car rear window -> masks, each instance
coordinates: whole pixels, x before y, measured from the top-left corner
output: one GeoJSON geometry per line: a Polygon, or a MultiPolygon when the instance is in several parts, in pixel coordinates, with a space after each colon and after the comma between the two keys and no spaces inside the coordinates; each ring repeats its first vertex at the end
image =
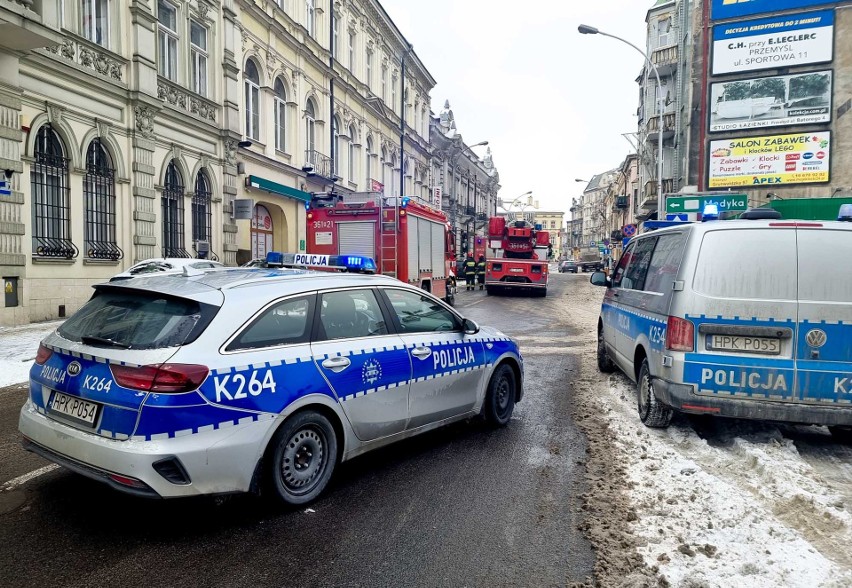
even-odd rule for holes
{"type": "Polygon", "coordinates": [[[767,300],[797,300],[796,236],[795,229],[772,228],[757,229],[717,230],[707,232],[704,236],[695,269],[693,287],[698,293],[721,298],[767,300]]]}
{"type": "Polygon", "coordinates": [[[194,341],[206,327],[218,311],[218,307],[183,298],[133,291],[113,291],[101,290],[75,314],[59,328],[59,334],[69,340],[98,346],[134,349],[157,349],[178,346],[194,341]]]}

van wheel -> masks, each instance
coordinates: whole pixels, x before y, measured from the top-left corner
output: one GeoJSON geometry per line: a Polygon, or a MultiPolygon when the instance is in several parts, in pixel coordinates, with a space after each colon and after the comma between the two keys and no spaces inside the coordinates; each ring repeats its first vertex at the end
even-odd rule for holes
{"type": "Polygon", "coordinates": [[[603,336],[602,328],[598,329],[597,352],[597,363],[599,370],[603,373],[612,373],[615,369],[615,365],[609,357],[606,348],[603,336]]]}
{"type": "Polygon", "coordinates": [[[273,449],[269,466],[269,477],[272,489],[280,500],[289,505],[300,505],[312,501],[324,490],[334,471],[337,459],[337,440],[333,427],[327,418],[313,410],[298,413],[286,421],[275,434],[269,446],[273,449]]]}
{"type": "Polygon", "coordinates": [[[483,408],[483,414],[492,425],[501,427],[506,425],[511,418],[515,403],[517,385],[514,372],[507,364],[501,364],[495,371],[490,379],[483,408]]]}
{"type": "Polygon", "coordinates": [[[852,443],[852,427],[844,426],[828,426],[828,430],[834,438],[840,442],[847,443],[852,443]]]}
{"type": "Polygon", "coordinates": [[[654,390],[653,381],[650,374],[649,364],[646,357],[642,363],[637,383],[638,399],[638,410],[640,419],[646,426],[654,428],[665,428],[669,425],[673,415],[673,410],[659,402],[655,395],[654,390]]]}

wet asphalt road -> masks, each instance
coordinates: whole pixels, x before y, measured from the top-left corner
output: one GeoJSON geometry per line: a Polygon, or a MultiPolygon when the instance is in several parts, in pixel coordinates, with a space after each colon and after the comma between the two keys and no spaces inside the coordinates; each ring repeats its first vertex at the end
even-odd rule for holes
{"type": "Polygon", "coordinates": [[[26,391],[8,388],[0,391],[0,572],[3,586],[189,585],[194,586],[274,585],[279,586],[562,586],[585,580],[592,572],[595,556],[579,529],[586,443],[571,419],[572,375],[579,372],[579,350],[565,340],[585,334],[571,320],[571,295],[585,275],[553,274],[548,298],[486,296],[484,292],[461,292],[456,306],[466,317],[497,327],[520,341],[525,360],[526,380],[525,395],[508,427],[494,431],[478,420],[461,423],[371,453],[340,466],[324,495],[307,509],[285,510],[251,496],[238,496],[220,504],[210,499],[156,501],[129,497],[59,468],[8,490],[3,483],[46,465],[43,460],[20,449],[15,425],[26,391]]]}

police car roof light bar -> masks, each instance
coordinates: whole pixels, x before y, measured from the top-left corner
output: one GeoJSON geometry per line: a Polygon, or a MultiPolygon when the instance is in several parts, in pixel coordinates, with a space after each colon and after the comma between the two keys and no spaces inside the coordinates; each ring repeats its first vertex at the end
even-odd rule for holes
{"type": "Polygon", "coordinates": [[[351,255],[333,255],[298,253],[268,252],[266,259],[268,267],[309,268],[318,268],[331,269],[353,273],[363,273],[372,274],[376,272],[376,264],[372,257],[351,255]]]}

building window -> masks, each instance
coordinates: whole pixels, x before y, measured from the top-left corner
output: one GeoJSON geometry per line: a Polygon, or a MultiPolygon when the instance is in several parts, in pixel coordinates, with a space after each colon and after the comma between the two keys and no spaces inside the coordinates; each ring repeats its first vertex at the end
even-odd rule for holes
{"type": "Polygon", "coordinates": [[[162,208],[163,257],[191,257],[183,248],[184,234],[183,205],[184,193],[184,187],[183,180],[174,160],[171,160],[167,168],[163,192],[161,200],[162,208]]]}
{"type": "Polygon", "coordinates": [[[387,86],[388,70],[387,66],[382,66],[381,77],[381,97],[383,101],[387,102],[387,86]]]}
{"type": "Polygon", "coordinates": [[[672,28],[672,19],[669,17],[658,20],[658,47],[663,47],[670,44],[670,32],[672,28]]]}
{"type": "Polygon", "coordinates": [[[85,38],[102,46],[109,47],[110,36],[109,7],[109,0],[82,0],[81,12],[82,20],[82,31],[85,38]]]}
{"type": "Polygon", "coordinates": [[[372,74],[373,56],[373,52],[368,50],[366,53],[366,82],[367,86],[371,89],[372,85],[372,74]]]}
{"type": "Polygon", "coordinates": [[[192,90],[197,93],[203,96],[207,96],[207,29],[192,19],[190,22],[190,42],[192,74],[192,90]]]}
{"type": "Polygon", "coordinates": [[[274,104],[275,126],[275,148],[280,151],[286,151],[286,91],[283,83],[280,79],[276,79],[274,90],[274,104]]]}
{"type": "Polygon", "coordinates": [[[429,136],[429,119],[427,115],[427,111],[425,105],[421,111],[421,119],[423,127],[422,132],[422,136],[428,138],[429,136]]]}
{"type": "Polygon", "coordinates": [[[365,146],[365,175],[366,191],[372,191],[372,187],[370,184],[371,179],[373,179],[372,168],[372,163],[373,149],[372,138],[368,137],[365,146]]]}
{"type": "Polygon", "coordinates": [[[246,63],[244,75],[245,93],[245,134],[250,139],[259,140],[260,118],[260,80],[258,70],[253,60],[249,59],[246,63]]]}
{"type": "Polygon", "coordinates": [[[355,60],[355,32],[349,32],[348,39],[348,47],[349,67],[350,71],[354,74],[356,65],[355,60]]]}
{"type": "Polygon", "coordinates": [[[397,108],[397,87],[396,89],[397,82],[397,78],[393,78],[391,85],[391,99],[390,106],[392,111],[397,108]]]}
{"type": "Polygon", "coordinates": [[[84,240],[84,249],[86,258],[116,260],[121,259],[123,253],[116,243],[116,215],[115,170],[110,157],[100,140],[96,138],[90,143],[86,157],[86,174],[84,180],[85,217],[84,240]]]}
{"type": "Polygon", "coordinates": [[[305,111],[306,133],[305,131],[306,143],[306,150],[308,153],[308,162],[315,163],[316,135],[316,129],[315,108],[312,100],[308,100],[305,111]]]}
{"type": "Polygon", "coordinates": [[[340,51],[339,17],[332,15],[333,27],[333,56],[335,60],[339,61],[340,51]]]}
{"type": "Polygon", "coordinates": [[[202,250],[198,245],[199,241],[206,242],[208,251],[212,248],[212,233],[211,229],[212,209],[212,194],[211,185],[206,172],[203,168],[197,174],[195,186],[195,192],[193,196],[191,205],[192,229],[192,237],[195,250],[200,254],[202,250]]]}
{"type": "Polygon", "coordinates": [[[553,229],[556,227],[556,222],[554,221],[550,221],[550,228],[553,229]]]}
{"type": "Polygon", "coordinates": [[[348,133],[349,135],[348,156],[349,172],[349,180],[352,182],[357,183],[358,179],[356,155],[356,148],[355,144],[356,140],[356,131],[354,126],[350,125],[348,133]]]}
{"type": "Polygon", "coordinates": [[[160,75],[173,81],[177,80],[178,49],[177,14],[176,8],[167,2],[158,0],[158,66],[160,75]]]}
{"type": "Polygon", "coordinates": [[[78,251],[71,241],[68,169],[68,163],[61,140],[48,123],[39,129],[36,139],[33,164],[31,170],[31,186],[33,205],[33,253],[38,256],[69,258],[77,257],[78,251]]]}
{"type": "Polygon", "coordinates": [[[340,175],[341,170],[340,153],[339,144],[340,146],[340,121],[336,116],[332,118],[332,131],[333,139],[331,153],[334,166],[333,171],[340,175]]]}
{"type": "Polygon", "coordinates": [[[306,0],[306,27],[309,35],[314,37],[315,33],[316,17],[314,0],[306,0]]]}

